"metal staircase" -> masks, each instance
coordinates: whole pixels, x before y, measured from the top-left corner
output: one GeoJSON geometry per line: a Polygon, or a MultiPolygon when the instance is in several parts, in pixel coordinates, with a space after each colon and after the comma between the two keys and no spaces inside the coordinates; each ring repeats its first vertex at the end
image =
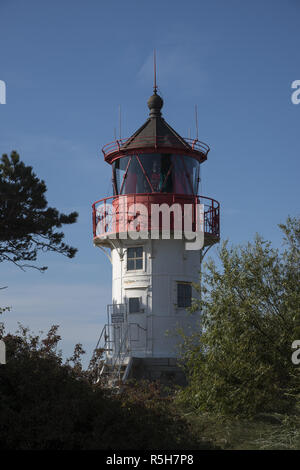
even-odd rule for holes
{"type": "Polygon", "coordinates": [[[130,326],[125,320],[127,317],[127,308],[126,304],[115,304],[107,306],[108,323],[104,325],[90,362],[89,369],[93,376],[93,381],[97,383],[101,382],[106,387],[116,387],[126,380],[129,375],[132,363],[130,343],[130,326]]]}
{"type": "Polygon", "coordinates": [[[115,342],[110,333],[111,325],[105,323],[92,356],[89,367],[89,371],[93,373],[93,381],[97,383],[101,382],[104,386],[111,387],[115,387],[120,383],[125,381],[129,374],[132,361],[128,340],[128,332],[129,330],[128,325],[124,330],[117,351],[115,347],[115,342]]]}
{"type": "Polygon", "coordinates": [[[100,383],[105,387],[118,387],[129,378],[133,363],[132,351],[136,352],[140,347],[144,352],[146,345],[147,329],[143,327],[138,323],[128,321],[127,310],[127,304],[113,304],[107,306],[107,315],[108,321],[104,326],[101,332],[99,339],[93,352],[92,358],[88,369],[91,374],[94,383],[100,383]],[[145,341],[139,346],[141,339],[145,341]]]}

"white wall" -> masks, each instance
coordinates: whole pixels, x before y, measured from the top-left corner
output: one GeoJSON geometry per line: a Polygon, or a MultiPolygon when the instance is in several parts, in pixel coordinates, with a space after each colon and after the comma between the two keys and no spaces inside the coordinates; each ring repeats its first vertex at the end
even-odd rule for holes
{"type": "MultiPolygon", "coordinates": [[[[184,240],[170,240],[123,240],[121,245],[122,251],[113,247],[112,252],[112,277],[113,287],[112,291],[113,303],[126,303],[130,297],[139,297],[141,301],[141,307],[145,312],[134,314],[128,314],[128,323],[133,324],[130,328],[132,337],[140,339],[132,342],[132,355],[140,357],[176,357],[178,352],[176,347],[179,341],[178,335],[174,335],[176,329],[181,326],[187,334],[192,327],[192,331],[199,326],[199,314],[190,315],[185,309],[177,307],[177,281],[194,282],[199,281],[200,256],[199,251],[186,251],[184,240]],[[143,246],[144,252],[143,270],[127,271],[127,246],[143,246]],[[123,251],[123,262],[120,255],[123,251]]],[[[198,294],[193,290],[193,298],[198,294]]]]}

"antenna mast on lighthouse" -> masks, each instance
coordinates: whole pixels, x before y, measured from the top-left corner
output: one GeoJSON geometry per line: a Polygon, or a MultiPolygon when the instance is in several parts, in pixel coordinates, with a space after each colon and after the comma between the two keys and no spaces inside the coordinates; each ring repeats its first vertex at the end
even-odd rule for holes
{"type": "Polygon", "coordinates": [[[157,94],[157,89],[156,72],[156,51],[154,48],[154,65],[153,63],[154,67],[154,84],[153,88],[154,94],[157,94]]]}

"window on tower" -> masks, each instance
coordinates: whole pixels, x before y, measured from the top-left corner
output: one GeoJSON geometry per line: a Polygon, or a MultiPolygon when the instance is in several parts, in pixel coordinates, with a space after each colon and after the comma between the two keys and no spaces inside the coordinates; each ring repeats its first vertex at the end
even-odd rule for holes
{"type": "Polygon", "coordinates": [[[180,308],[186,308],[191,307],[192,295],[192,285],[189,283],[179,283],[178,281],[177,286],[177,306],[180,308]]]}
{"type": "Polygon", "coordinates": [[[139,270],[143,269],[143,248],[141,247],[131,247],[127,249],[127,270],[139,270]]]}
{"type": "Polygon", "coordinates": [[[148,154],[144,153],[139,155],[130,155],[117,159],[113,164],[113,176],[114,190],[115,194],[123,194],[162,193],[172,193],[193,195],[197,195],[199,179],[200,163],[195,159],[189,156],[172,154],[148,154]]]}
{"type": "Polygon", "coordinates": [[[128,299],[129,301],[129,313],[139,313],[140,311],[140,298],[138,297],[133,297],[128,299]]]}

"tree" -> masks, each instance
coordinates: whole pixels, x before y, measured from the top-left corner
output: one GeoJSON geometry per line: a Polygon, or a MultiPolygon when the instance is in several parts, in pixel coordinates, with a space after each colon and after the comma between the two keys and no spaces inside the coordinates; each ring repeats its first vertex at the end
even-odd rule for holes
{"type": "Polygon", "coordinates": [[[299,401],[300,393],[299,371],[291,361],[292,342],[298,338],[299,329],[297,318],[300,301],[299,281],[300,241],[300,220],[288,217],[286,224],[279,225],[283,231],[285,248],[281,252],[257,235],[253,243],[249,243],[245,246],[229,247],[226,241],[219,250],[220,268],[211,260],[205,265],[204,282],[202,288],[203,297],[202,302],[196,302],[192,308],[202,308],[202,334],[196,334],[189,341],[186,337],[183,356],[189,381],[189,387],[181,393],[180,399],[201,410],[240,415],[254,415],[261,412],[286,411],[292,408],[299,401]]]}
{"type": "Polygon", "coordinates": [[[137,388],[132,386],[117,395],[114,390],[103,389],[101,386],[92,384],[88,373],[82,369],[79,358],[83,352],[81,345],[76,345],[73,356],[64,363],[58,347],[59,340],[58,327],[54,325],[45,337],[32,334],[28,329],[21,326],[16,334],[4,334],[4,327],[0,327],[0,336],[4,335],[7,352],[7,364],[0,367],[0,450],[49,450],[118,449],[201,449],[213,448],[212,444],[205,442],[192,431],[188,422],[177,413],[170,400],[162,397],[155,385],[145,384],[137,388]]]}
{"type": "Polygon", "coordinates": [[[55,230],[65,224],[72,224],[76,222],[78,215],[75,211],[68,215],[59,213],[57,209],[49,207],[45,196],[47,189],[44,181],[39,179],[33,171],[31,166],[27,166],[21,161],[17,152],[13,151],[9,157],[5,154],[1,157],[0,166],[0,261],[8,261],[12,262],[21,268],[32,267],[44,271],[48,267],[38,267],[32,264],[37,258],[39,252],[51,251],[56,252],[73,259],[77,250],[63,242],[64,234],[55,230]]]}

